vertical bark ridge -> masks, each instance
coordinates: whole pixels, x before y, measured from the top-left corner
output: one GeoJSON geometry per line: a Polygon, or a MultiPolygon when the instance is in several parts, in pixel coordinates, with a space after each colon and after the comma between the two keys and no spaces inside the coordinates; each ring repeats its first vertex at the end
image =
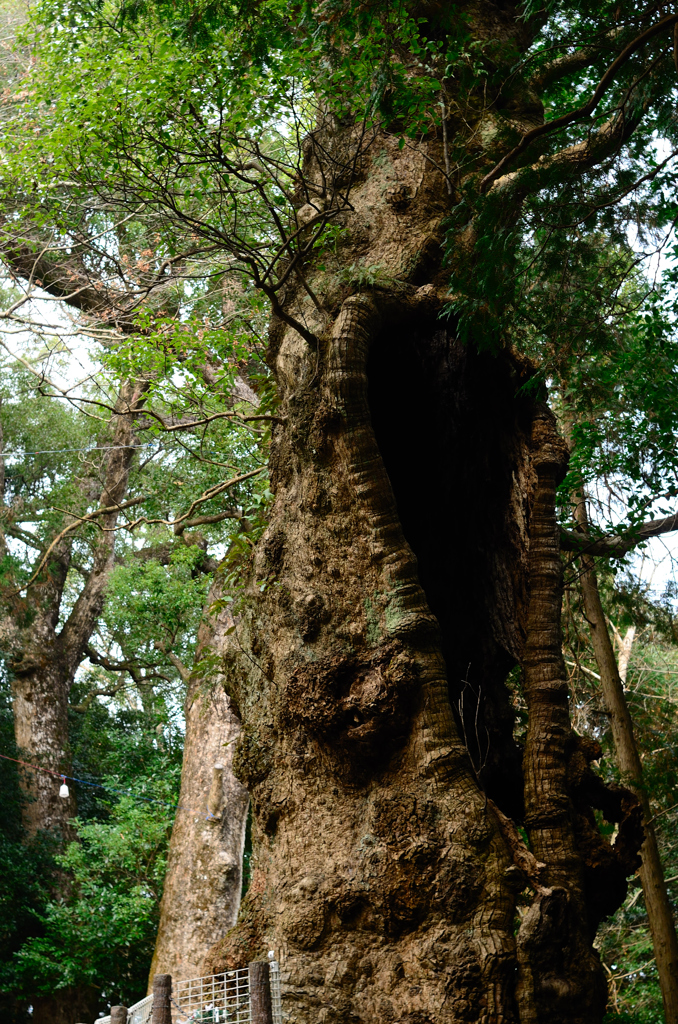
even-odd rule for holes
{"type": "Polygon", "coordinates": [[[562,589],[562,570],[555,510],[556,483],[567,460],[567,450],[556,434],[549,416],[536,416],[534,438],[536,450],[534,464],[537,475],[537,486],[530,527],[530,593],[527,637],[523,662],[525,694],[529,718],[524,760],[526,815],[525,822],[535,857],[546,864],[546,876],[549,884],[569,886],[572,882],[581,890],[581,863],[576,847],[567,777],[567,747],[571,732],[568,702],[569,697],[560,626],[560,608],[562,589]]]}
{"type": "MultiPolygon", "coordinates": [[[[418,578],[416,557],[404,537],[395,499],[373,432],[367,392],[367,361],[370,347],[382,323],[379,312],[372,296],[356,295],[346,300],[334,326],[326,380],[328,398],[342,418],[344,428],[338,445],[341,457],[369,531],[371,557],[388,580],[386,630],[389,635],[400,639],[433,638],[438,631],[438,625],[430,610],[418,578]]],[[[450,705],[446,670],[437,643],[427,644],[426,666],[421,652],[418,664],[423,691],[423,716],[420,732],[420,742],[426,772],[448,784],[452,773],[468,773],[468,755],[458,736],[450,705]]]]}
{"type": "Polygon", "coordinates": [[[357,499],[365,515],[370,536],[370,553],[374,562],[381,562],[393,587],[393,598],[404,613],[388,625],[389,632],[395,635],[407,630],[410,621],[420,622],[422,618],[429,624],[433,622],[417,577],[416,559],[404,537],[390,483],[373,434],[367,394],[367,359],[370,346],[382,320],[371,296],[357,295],[346,300],[334,326],[327,372],[325,376],[328,398],[342,418],[344,426],[341,443],[344,463],[357,499]]]}
{"type": "Polygon", "coordinates": [[[545,408],[535,416],[533,432],[534,460],[537,482],[530,528],[530,592],[527,635],[523,665],[524,690],[528,708],[528,729],[524,757],[526,827],[534,856],[543,864],[543,876],[547,887],[539,891],[522,921],[518,937],[518,954],[521,968],[518,995],[522,1024],[577,1024],[601,1019],[606,1000],[606,986],[599,958],[592,948],[584,888],[584,869],[577,843],[575,817],[568,776],[569,751],[573,738],[569,717],[568,696],[560,623],[562,576],[554,494],[567,462],[567,447],[556,431],[553,416],[545,408]]]}

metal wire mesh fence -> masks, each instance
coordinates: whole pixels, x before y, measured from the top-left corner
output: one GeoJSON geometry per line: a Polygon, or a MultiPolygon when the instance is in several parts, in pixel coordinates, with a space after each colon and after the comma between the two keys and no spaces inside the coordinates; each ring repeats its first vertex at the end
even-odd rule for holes
{"type": "Polygon", "coordinates": [[[172,996],[173,1010],[173,1024],[235,1024],[251,1024],[249,981],[249,970],[235,970],[214,976],[177,982],[172,996]]]}
{"type": "MultiPolygon", "coordinates": [[[[200,978],[176,981],[172,984],[171,1007],[172,1024],[259,1024],[253,1019],[250,986],[250,969],[246,968],[200,978]]],[[[269,981],[273,1024],[282,1024],[282,1013],[279,964],[269,957],[269,981]]],[[[127,1024],[150,1024],[154,997],[149,995],[127,1009],[127,1024]]],[[[94,1024],[111,1024],[111,1016],[98,1019],[94,1024]]]]}
{"type": "Polygon", "coordinates": [[[282,1014],[280,971],[278,962],[273,959],[269,959],[270,973],[270,982],[272,1009],[273,1020],[274,1024],[282,1024],[283,1019],[282,1014]]]}

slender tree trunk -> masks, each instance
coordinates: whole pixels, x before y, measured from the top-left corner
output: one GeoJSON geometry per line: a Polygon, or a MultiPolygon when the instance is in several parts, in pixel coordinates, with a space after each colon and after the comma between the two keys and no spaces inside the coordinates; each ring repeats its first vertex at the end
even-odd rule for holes
{"type": "MultiPolygon", "coordinates": [[[[62,628],[58,631],[61,601],[70,561],[70,538],[65,538],[58,543],[34,587],[30,588],[22,603],[24,614],[33,612],[35,619],[30,629],[19,634],[11,664],[15,738],[23,758],[56,773],[69,773],[70,757],[68,746],[68,698],[74,675],[85,654],[85,648],[102,608],[107,582],[113,563],[117,510],[100,517],[101,533],[93,553],[93,564],[83,588],[62,628]]],[[[68,800],[59,797],[59,779],[45,772],[26,769],[20,774],[26,799],[23,812],[24,824],[30,836],[41,830],[52,831],[64,840],[71,837],[69,819],[75,814],[75,796],[72,786],[68,800]]],[[[139,399],[139,390],[129,386],[121,394],[100,500],[100,508],[113,508],[124,499],[134,450],[131,409],[135,408],[139,399]]]]}
{"type": "MultiPolygon", "coordinates": [[[[678,942],[673,914],[667,892],[647,790],[644,784],[642,766],[635,740],[632,721],[624,695],[624,690],[600,598],[594,559],[585,555],[581,557],[582,573],[580,579],[586,616],[589,626],[604,698],[608,712],[617,761],[624,782],[637,796],[642,806],[645,837],[641,851],[642,862],[639,871],[654,949],[667,1024],[678,1023],[678,942]]],[[[585,534],[590,533],[585,499],[581,498],[577,506],[577,519],[585,534]]]]}
{"type": "MultiPolygon", "coordinates": [[[[56,630],[62,593],[70,560],[70,546],[62,541],[54,550],[52,560],[46,568],[40,588],[26,596],[24,615],[33,611],[35,618],[29,632],[20,636],[14,647],[14,656],[10,664],[12,675],[14,732],[20,758],[53,772],[68,773],[70,763],[68,753],[68,697],[71,681],[62,664],[56,630]]],[[[68,822],[75,812],[75,801],[72,786],[68,800],[59,797],[60,782],[57,776],[43,771],[25,768],[19,772],[25,799],[22,811],[23,822],[28,834],[33,835],[40,830],[52,832],[63,841],[73,837],[68,822]]]]}
{"type": "MultiPolygon", "coordinates": [[[[235,924],[240,904],[244,839],[249,796],[232,772],[233,751],[240,729],[240,722],[223,687],[224,679],[219,672],[206,678],[200,664],[203,658],[213,665],[214,651],[223,646],[225,632],[234,625],[227,607],[201,626],[195,669],[190,679],[186,701],[186,733],[183,759],[180,800],[172,832],[167,873],[163,893],[158,934],[149,979],[149,992],[155,975],[167,973],[177,980],[200,976],[207,951],[235,924]]],[[[219,597],[222,581],[218,578],[211,588],[207,604],[208,609],[219,597]]]]}
{"type": "MultiPolygon", "coordinates": [[[[70,685],[60,666],[50,662],[50,648],[45,649],[45,662],[32,672],[21,676],[15,676],[13,709],[15,739],[21,756],[53,771],[68,773],[70,765],[68,754],[68,696],[70,685]]],[[[59,796],[60,781],[57,776],[40,771],[25,769],[21,771],[22,787],[26,798],[23,808],[23,823],[30,836],[41,830],[53,832],[64,841],[74,837],[68,821],[76,812],[75,797],[72,784],[69,784],[69,796],[66,800],[59,796]]]]}

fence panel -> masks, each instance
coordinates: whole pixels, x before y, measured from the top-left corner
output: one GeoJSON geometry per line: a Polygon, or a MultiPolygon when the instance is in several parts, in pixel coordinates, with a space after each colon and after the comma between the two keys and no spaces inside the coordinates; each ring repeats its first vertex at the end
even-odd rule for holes
{"type": "MultiPolygon", "coordinates": [[[[153,997],[149,995],[128,1008],[127,1024],[146,1024],[150,1021],[153,997]]],[[[110,1024],[110,1016],[98,1018],[95,1024],[110,1024]]]]}
{"type": "Polygon", "coordinates": [[[251,1024],[248,969],[228,971],[223,974],[177,982],[173,989],[173,1024],[251,1024]]]}
{"type": "Polygon", "coordinates": [[[128,1008],[128,1024],[147,1024],[150,1020],[153,1000],[153,996],[149,995],[132,1006],[128,1008]]]}
{"type": "Polygon", "coordinates": [[[279,965],[277,961],[273,959],[269,959],[270,969],[270,981],[273,1018],[274,1024],[282,1024],[283,1019],[282,1015],[280,973],[279,965]]]}
{"type": "MultiPolygon", "coordinates": [[[[205,977],[172,982],[172,1024],[251,1024],[251,1013],[249,983],[249,972],[247,968],[205,977]]],[[[269,959],[272,1014],[274,1024],[282,1024],[282,1017],[279,964],[275,960],[269,959]]],[[[149,995],[128,1009],[127,1024],[150,1024],[153,996],[149,995]]],[[[99,1018],[94,1024],[110,1024],[110,1016],[99,1018]]]]}

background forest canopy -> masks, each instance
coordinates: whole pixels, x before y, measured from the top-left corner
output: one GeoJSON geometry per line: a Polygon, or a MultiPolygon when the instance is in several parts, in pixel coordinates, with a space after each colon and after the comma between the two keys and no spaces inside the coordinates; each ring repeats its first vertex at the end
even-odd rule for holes
{"type": "MultiPolygon", "coordinates": [[[[603,745],[602,775],[619,782],[581,599],[577,504],[586,498],[605,611],[627,658],[625,682],[671,895],[676,895],[677,593],[671,574],[659,592],[648,585],[636,547],[673,527],[678,508],[677,169],[678,18],[667,5],[566,2],[522,5],[523,50],[491,31],[481,40],[471,34],[472,5],[322,3],[39,0],[26,13],[8,4],[2,123],[0,250],[6,273],[2,297],[0,636],[3,663],[0,752],[106,787],[73,786],[78,804],[54,805],[54,779],[21,790],[15,764],[0,762],[9,813],[0,827],[1,988],[5,1018],[17,1022],[55,990],[86,991],[101,1009],[142,996],[152,953],[181,763],[183,698],[192,671],[209,678],[214,662],[194,663],[199,624],[214,611],[209,586],[220,573],[225,601],[237,603],[272,500],[266,472],[271,429],[281,421],[267,355],[269,315],[316,350],[346,296],[365,292],[413,295],[419,282],[386,266],[344,257],[356,247],[348,225],[355,175],[371,160],[390,172],[385,135],[405,154],[429,136],[443,135],[440,187],[450,198],[444,233],[430,244],[445,250],[442,322],[453,324],[465,344],[495,354],[511,349],[529,366],[523,391],[547,398],[571,449],[568,472],[558,491],[566,574],[563,628],[575,728],[603,745]],[[20,725],[11,696],[28,692],[40,672],[58,696],[52,737],[44,740],[29,713],[20,725]],[[292,313],[284,298],[295,288],[306,296],[292,313]]],[[[661,1001],[639,882],[634,878],[624,906],[601,928],[598,945],[611,981],[609,1014],[639,1022],[662,1021],[661,1001]]],[[[384,202],[404,211],[413,198],[393,171],[384,202]]],[[[510,678],[520,740],[527,718],[517,673],[510,678]]]]}

